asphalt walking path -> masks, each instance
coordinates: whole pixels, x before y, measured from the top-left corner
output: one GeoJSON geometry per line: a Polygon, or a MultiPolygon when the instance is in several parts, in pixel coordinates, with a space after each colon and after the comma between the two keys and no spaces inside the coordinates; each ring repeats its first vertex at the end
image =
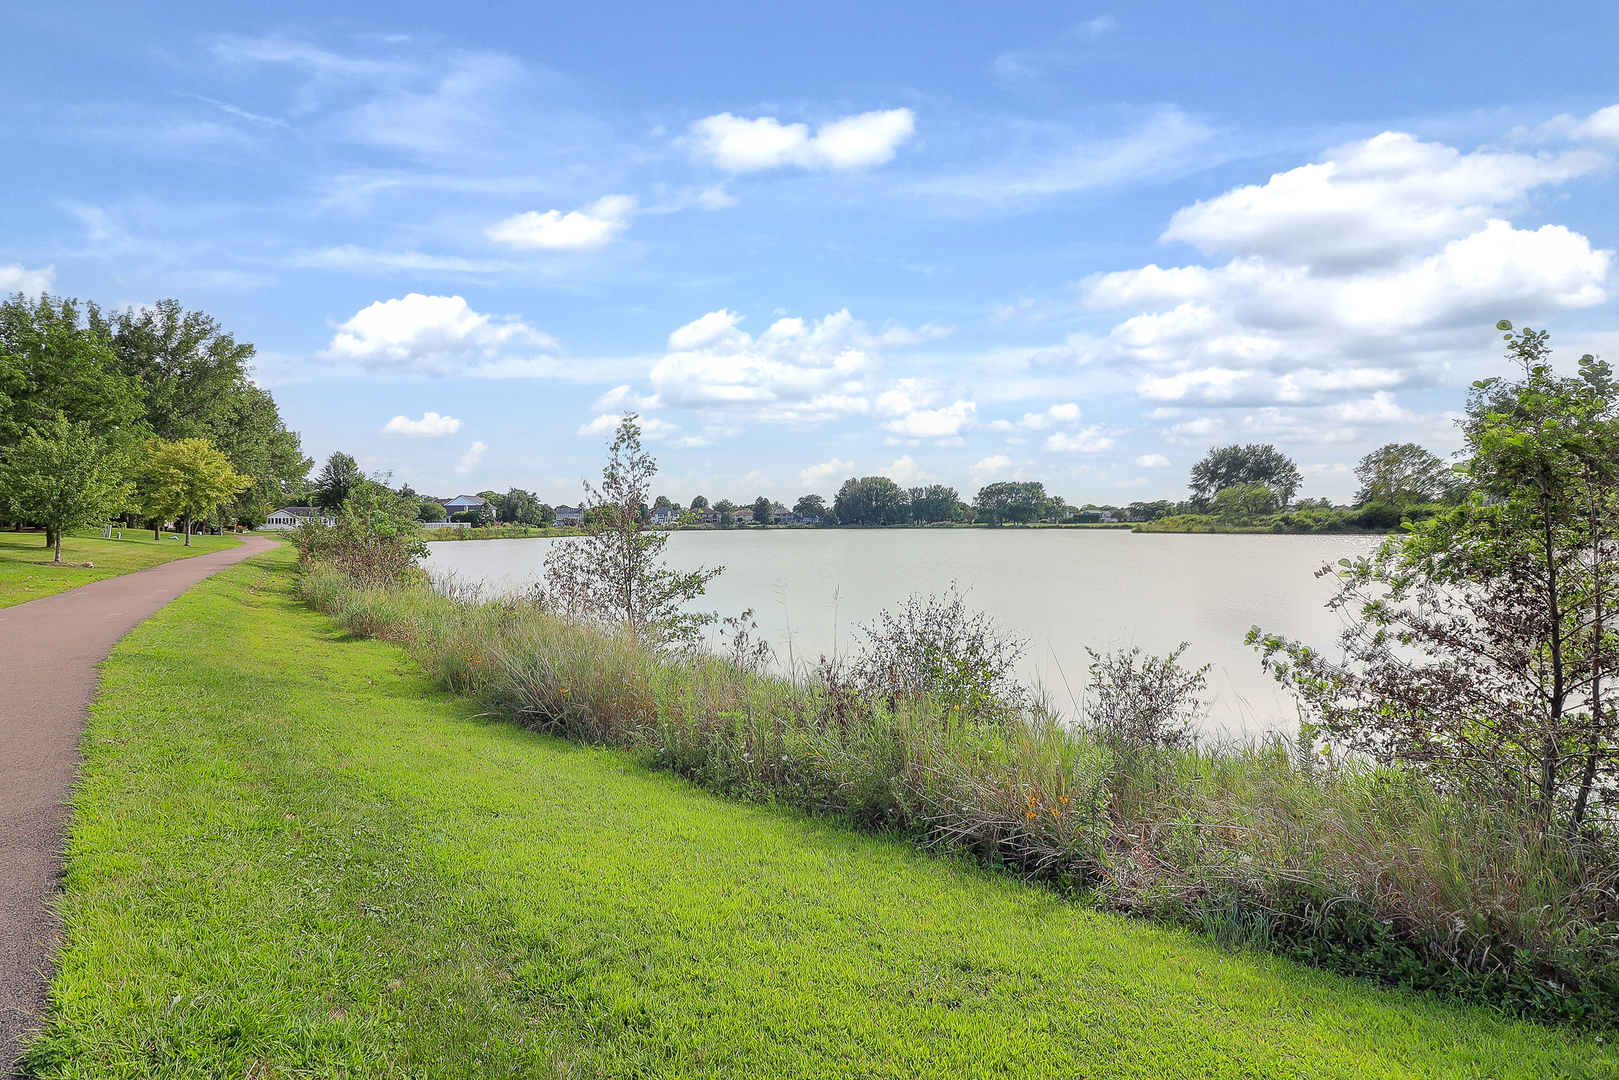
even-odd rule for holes
{"type": "Polygon", "coordinates": [[[274,541],[250,536],[240,547],[177,560],[0,610],[0,1074],[13,1075],[24,1036],[36,1026],[43,1007],[60,934],[54,901],[60,885],[70,793],[77,774],[80,741],[98,679],[97,667],[129,630],[200,581],[251,556],[274,548],[274,541]]]}

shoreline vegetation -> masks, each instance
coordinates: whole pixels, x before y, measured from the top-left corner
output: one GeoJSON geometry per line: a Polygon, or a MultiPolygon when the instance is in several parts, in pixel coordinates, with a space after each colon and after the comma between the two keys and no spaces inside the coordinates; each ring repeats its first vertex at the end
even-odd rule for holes
{"type": "MultiPolygon", "coordinates": [[[[1044,885],[1081,904],[1197,929],[1224,945],[1270,951],[1302,963],[1547,1020],[1611,1028],[1619,1017],[1619,853],[1607,811],[1610,705],[1581,714],[1579,693],[1599,694],[1601,665],[1581,674],[1611,643],[1608,635],[1563,638],[1560,653],[1541,642],[1548,626],[1572,625],[1609,592],[1609,532],[1580,518],[1561,530],[1541,502],[1486,503],[1485,492],[1337,572],[1350,667],[1336,666],[1310,647],[1252,628],[1246,640],[1302,704],[1298,734],[1229,742],[1198,737],[1206,672],[1136,649],[1092,656],[1083,700],[1066,716],[1040,688],[1019,685],[1012,674],[1027,644],[964,605],[961,594],[913,598],[856,629],[853,653],[777,663],[747,612],[723,622],[685,607],[723,567],[676,573],[661,562],[669,534],[649,527],[641,511],[656,468],[629,413],[612,440],[601,490],[587,488],[587,532],[548,551],[542,580],[524,595],[485,600],[476,585],[425,575],[412,561],[427,549],[382,500],[353,502],[331,526],[311,520],[299,533],[301,597],[354,634],[397,642],[443,686],[522,726],[585,744],[611,747],[729,797],[798,808],[1044,885]],[[1535,713],[1541,675],[1523,668],[1524,648],[1555,664],[1562,697],[1546,718],[1535,713]],[[1423,668],[1390,651],[1390,641],[1415,642],[1438,663],[1423,668]],[[1546,571],[1536,559],[1560,568],[1562,591],[1536,595],[1546,571]],[[1542,602],[1564,604],[1550,625],[1537,613],[1542,602]],[[1532,695],[1521,712],[1501,699],[1532,695]]],[[[1542,409],[1549,375],[1530,358],[1527,383],[1479,390],[1542,409]]],[[[1481,457],[1472,468],[1498,491],[1516,491],[1518,459],[1481,457]]],[[[1594,367],[1564,393],[1581,410],[1608,387],[1594,367]]],[[[1498,439],[1521,419],[1491,411],[1469,437],[1498,439]]],[[[1567,504],[1594,513],[1608,495],[1575,486],[1567,504]]],[[[1540,339],[1526,334],[1513,347],[1532,353],[1540,339]]],[[[1501,442],[1521,454],[1525,438],[1501,442]]]]}
{"type": "Polygon", "coordinates": [[[1226,947],[1248,947],[1314,966],[1546,1020],[1612,1027],[1619,1012],[1619,969],[1606,890],[1590,891],[1587,882],[1619,877],[1615,853],[1548,834],[1534,840],[1530,811],[1450,795],[1410,770],[1367,765],[1322,745],[1275,736],[1254,742],[1173,746],[1120,744],[1063,718],[1037,697],[1001,723],[966,718],[948,694],[871,695],[835,665],[787,676],[766,670],[743,626],[715,648],[669,653],[608,628],[579,624],[523,599],[482,600],[474,587],[418,580],[370,586],[328,563],[305,560],[299,594],[354,635],[399,643],[439,684],[522,726],[584,744],[621,749],[638,762],[739,800],[792,807],[1044,885],[1078,904],[1193,928],[1226,947]]]}
{"type": "Polygon", "coordinates": [[[349,635],[299,599],[293,552],[284,546],[209,578],[132,632],[109,657],[87,728],[62,904],[66,933],[44,1033],[27,1049],[27,1074],[76,1080],[128,1077],[412,1076],[1027,1077],[1136,1075],[1227,1080],[1265,1076],[1531,1080],[1611,1076],[1615,1053],[1591,1034],[1544,1026],[1300,967],[1254,951],[1223,949],[1185,931],[1096,912],[1010,877],[918,852],[900,836],[869,836],[787,807],[723,798],[642,765],[643,752],[590,747],[529,732],[436,685],[398,644],[349,635]]]}

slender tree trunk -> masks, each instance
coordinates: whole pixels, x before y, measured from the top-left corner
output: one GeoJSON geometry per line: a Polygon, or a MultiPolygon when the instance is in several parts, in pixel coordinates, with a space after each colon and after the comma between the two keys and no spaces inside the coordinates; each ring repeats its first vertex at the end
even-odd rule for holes
{"type": "Polygon", "coordinates": [[[54,534],[55,562],[59,565],[62,561],[61,552],[62,538],[60,529],[53,530],[54,534]]]}
{"type": "Polygon", "coordinates": [[[182,525],[185,538],[184,545],[188,547],[191,546],[191,518],[189,512],[183,516],[182,525]]]}
{"type": "Polygon", "coordinates": [[[1543,542],[1547,573],[1547,597],[1550,637],[1550,660],[1552,668],[1552,690],[1550,696],[1548,726],[1542,746],[1542,758],[1540,762],[1541,812],[1544,830],[1550,831],[1554,819],[1557,776],[1561,753],[1560,737],[1566,686],[1563,651],[1561,599],[1557,574],[1556,552],[1551,499],[1543,491],[1541,497],[1543,542]]]}
{"type": "Polygon", "coordinates": [[[161,527],[163,522],[161,517],[155,518],[153,523],[154,541],[158,541],[161,540],[161,527]]]}
{"type": "Polygon", "coordinates": [[[1590,521],[1592,548],[1593,595],[1594,613],[1590,710],[1592,727],[1588,739],[1589,750],[1582,775],[1571,821],[1571,832],[1577,830],[1584,820],[1599,761],[1599,747],[1606,733],[1602,707],[1602,685],[1606,643],[1605,633],[1603,541],[1597,493],[1593,491],[1590,500],[1590,521]]]}

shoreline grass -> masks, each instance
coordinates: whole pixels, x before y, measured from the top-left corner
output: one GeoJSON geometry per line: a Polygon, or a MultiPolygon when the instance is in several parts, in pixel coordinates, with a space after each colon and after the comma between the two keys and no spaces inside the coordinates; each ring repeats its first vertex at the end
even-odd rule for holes
{"type": "Polygon", "coordinates": [[[43,532],[0,532],[0,608],[59,593],[75,587],[178,559],[239,546],[242,540],[233,536],[194,535],[190,547],[184,546],[182,539],[151,540],[150,530],[124,530],[122,539],[102,539],[99,530],[80,530],[63,533],[63,565],[53,565],[54,550],[45,546],[43,532]],[[94,568],[83,567],[84,562],[94,562],[94,568]]]}
{"type": "Polygon", "coordinates": [[[849,1077],[1521,1078],[1614,1076],[1619,1062],[1593,1038],[1367,985],[1265,956],[1221,950],[1185,932],[1087,910],[1007,878],[782,808],[732,802],[646,768],[625,752],[579,747],[488,716],[431,683],[397,644],[354,638],[302,604],[292,589],[292,553],[284,547],[216,575],[131,632],[108,661],[86,735],[63,901],[67,939],[52,992],[49,1030],[28,1052],[30,1072],[51,1077],[416,1077],[573,1076],[849,1077]]]}

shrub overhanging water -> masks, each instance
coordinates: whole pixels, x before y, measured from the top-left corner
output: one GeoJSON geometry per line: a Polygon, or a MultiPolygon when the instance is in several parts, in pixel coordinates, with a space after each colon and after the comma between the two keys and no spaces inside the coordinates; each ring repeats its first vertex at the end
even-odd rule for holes
{"type": "Polygon", "coordinates": [[[355,634],[399,641],[440,682],[537,731],[627,750],[652,765],[733,797],[786,804],[886,831],[1048,884],[1083,902],[1191,926],[1228,945],[1261,948],[1311,964],[1539,1017],[1607,1026],[1619,1012],[1619,867],[1611,837],[1574,839],[1532,828],[1525,810],[1449,795],[1413,772],[1341,760],[1276,736],[1239,745],[1121,741],[1115,730],[1064,723],[1037,694],[987,707],[972,694],[877,693],[835,664],[788,679],[767,672],[743,640],[726,655],[654,648],[604,626],[574,623],[524,599],[480,599],[477,590],[406,574],[387,584],[359,581],[313,551],[301,570],[302,596],[355,634]]]}

